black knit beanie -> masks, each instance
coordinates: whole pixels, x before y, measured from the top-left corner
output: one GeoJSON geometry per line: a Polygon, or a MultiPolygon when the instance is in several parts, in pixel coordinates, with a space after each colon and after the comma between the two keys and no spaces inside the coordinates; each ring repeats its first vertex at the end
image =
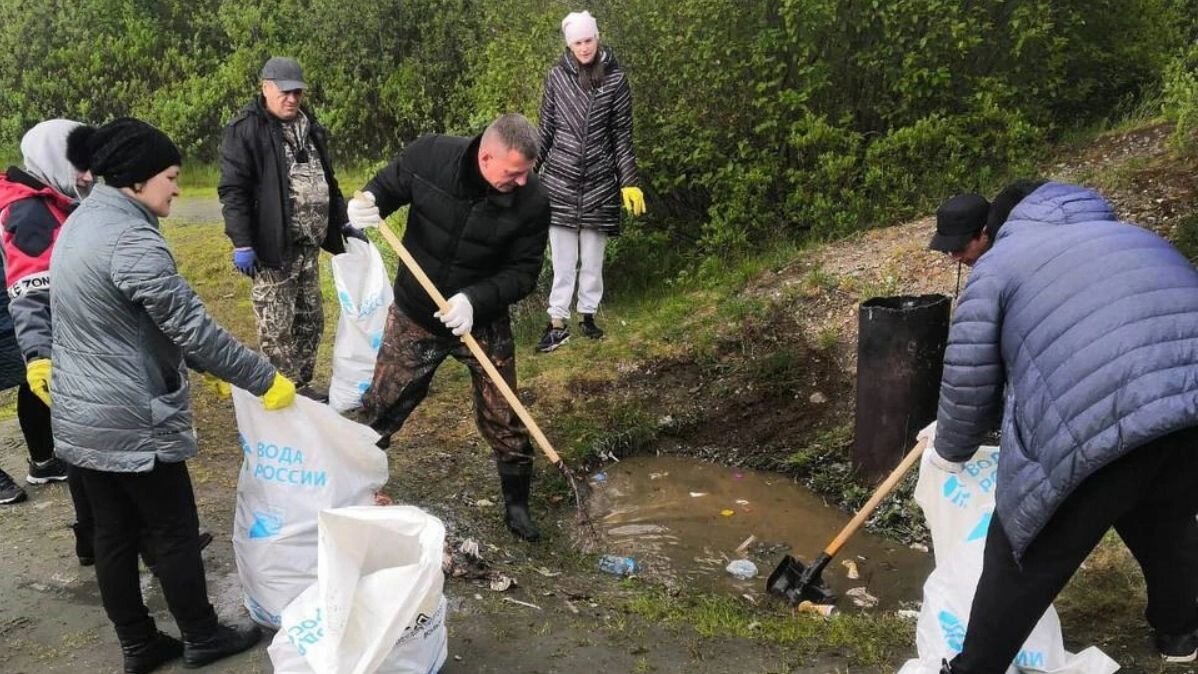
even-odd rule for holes
{"type": "Polygon", "coordinates": [[[171,166],[182,164],[182,158],[178,149],[166,134],[146,122],[125,116],[100,127],[80,126],[68,135],[67,157],[79,170],[90,170],[94,176],[102,178],[107,185],[120,188],[144,182],[171,166]]]}
{"type": "Polygon", "coordinates": [[[1014,208],[1025,198],[1049,181],[1042,179],[1022,179],[1011,183],[998,193],[991,204],[986,223],[985,230],[992,241],[996,238],[998,231],[1007,220],[1014,208]]]}

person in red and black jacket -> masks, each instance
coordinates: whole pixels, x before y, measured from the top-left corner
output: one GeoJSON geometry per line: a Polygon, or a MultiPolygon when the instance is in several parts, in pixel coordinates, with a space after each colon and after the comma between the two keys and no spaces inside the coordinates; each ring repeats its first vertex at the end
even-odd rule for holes
{"type": "MultiPolygon", "coordinates": [[[[30,456],[27,483],[40,484],[68,479],[65,465],[55,457],[50,422],[48,386],[51,338],[49,300],[49,259],[62,224],[89,188],[92,176],[75,168],[66,157],[66,137],[79,123],[58,118],[37,124],[22,137],[23,168],[13,166],[0,176],[0,238],[3,244],[5,286],[8,292],[0,296],[0,388],[19,386],[17,402],[18,416],[30,456]]],[[[25,493],[4,474],[0,474],[0,504],[24,501],[25,493]]]]}

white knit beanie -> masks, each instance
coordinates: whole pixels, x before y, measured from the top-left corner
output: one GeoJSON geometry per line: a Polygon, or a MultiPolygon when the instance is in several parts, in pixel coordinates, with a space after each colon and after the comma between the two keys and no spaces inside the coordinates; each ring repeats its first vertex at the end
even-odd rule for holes
{"type": "Polygon", "coordinates": [[[598,29],[596,19],[587,11],[569,13],[562,21],[561,27],[567,45],[573,44],[574,42],[588,38],[598,38],[598,29]]]}

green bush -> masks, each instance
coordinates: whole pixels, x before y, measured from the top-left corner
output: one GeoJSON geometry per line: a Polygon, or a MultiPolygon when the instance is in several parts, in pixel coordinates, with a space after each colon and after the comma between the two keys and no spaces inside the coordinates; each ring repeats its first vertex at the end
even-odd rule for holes
{"type": "Polygon", "coordinates": [[[1198,137],[1198,82],[1198,41],[1169,64],[1166,70],[1163,89],[1164,114],[1175,123],[1174,142],[1179,148],[1186,149],[1193,147],[1198,137]]]}
{"type": "Polygon", "coordinates": [[[871,145],[866,152],[865,191],[870,196],[874,218],[882,222],[904,218],[927,210],[948,196],[964,191],[987,191],[1008,175],[1031,172],[1042,139],[1038,129],[1025,121],[1019,113],[988,106],[977,112],[950,117],[933,115],[896,130],[871,145]]]}
{"type": "MultiPolygon", "coordinates": [[[[1195,127],[1196,0],[1011,0],[967,4],[951,0],[592,0],[604,42],[613,47],[632,84],[637,154],[651,215],[615,252],[617,265],[646,266],[634,256],[664,245],[679,259],[727,258],[781,239],[827,238],[918,212],[962,189],[991,189],[1007,175],[1026,172],[1045,140],[1064,130],[1104,119],[1164,87],[1165,111],[1178,122],[1180,140],[1195,127]]],[[[191,159],[211,161],[217,152],[222,126],[257,92],[257,68],[273,53],[299,57],[311,86],[307,99],[332,133],[332,150],[340,164],[376,165],[424,132],[474,133],[499,112],[520,111],[535,119],[546,72],[563,51],[558,21],[576,5],[566,0],[409,0],[399,3],[353,0],[95,0],[81,3],[34,3],[0,0],[0,154],[13,155],[20,135],[39,120],[59,115],[99,123],[121,114],[139,114],[167,130],[191,159]]]]}

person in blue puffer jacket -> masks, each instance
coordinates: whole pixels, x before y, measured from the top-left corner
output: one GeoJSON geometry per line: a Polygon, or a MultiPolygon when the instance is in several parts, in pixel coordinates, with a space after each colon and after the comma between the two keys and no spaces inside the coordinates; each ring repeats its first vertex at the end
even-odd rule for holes
{"type": "Polygon", "coordinates": [[[1147,583],[1147,618],[1162,656],[1171,661],[1193,661],[1198,653],[1198,521],[1198,324],[1198,271],[1180,252],[1155,233],[1117,220],[1108,202],[1091,190],[1050,181],[995,215],[1003,222],[992,247],[976,263],[952,320],[941,386],[934,463],[954,471],[973,455],[986,433],[1002,422],[995,512],[987,535],[983,566],[962,651],[941,671],[952,674],[1003,673],[1050,603],[1112,525],[1139,562],[1147,583]]]}

